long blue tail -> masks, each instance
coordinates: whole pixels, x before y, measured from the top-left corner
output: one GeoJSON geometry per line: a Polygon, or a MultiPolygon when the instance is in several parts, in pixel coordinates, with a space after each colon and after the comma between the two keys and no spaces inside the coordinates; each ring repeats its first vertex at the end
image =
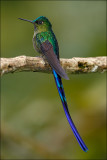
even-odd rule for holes
{"type": "Polygon", "coordinates": [[[76,128],[71,118],[68,108],[66,99],[63,87],[62,83],[61,78],[55,71],[53,68],[53,73],[57,87],[60,97],[60,98],[62,102],[65,113],[66,116],[69,123],[76,138],[79,144],[83,150],[84,151],[86,152],[88,149],[84,142],[83,141],[76,128]]]}

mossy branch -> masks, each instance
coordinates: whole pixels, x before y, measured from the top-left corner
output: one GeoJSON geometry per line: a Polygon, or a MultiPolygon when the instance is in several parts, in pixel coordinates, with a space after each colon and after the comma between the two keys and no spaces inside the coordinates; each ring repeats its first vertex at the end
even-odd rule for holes
{"type": "MultiPolygon", "coordinates": [[[[44,61],[43,58],[37,57],[19,56],[18,57],[10,58],[1,58],[0,61],[1,62],[0,69],[0,75],[5,75],[3,74],[18,72],[27,71],[40,72],[51,73],[51,68],[48,63],[49,62],[44,61]]],[[[86,58],[74,57],[71,59],[60,59],[60,62],[62,66],[68,74],[70,74],[74,73],[74,74],[78,73],[82,73],[103,72],[107,71],[107,57],[105,56],[101,56],[103,57],[88,57],[86,58]]]]}

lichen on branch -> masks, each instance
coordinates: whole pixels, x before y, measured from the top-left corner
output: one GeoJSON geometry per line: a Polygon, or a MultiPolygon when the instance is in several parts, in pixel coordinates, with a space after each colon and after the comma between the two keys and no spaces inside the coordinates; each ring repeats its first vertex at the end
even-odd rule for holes
{"type": "MultiPolygon", "coordinates": [[[[21,72],[27,71],[48,73],[52,73],[50,65],[40,57],[35,57],[21,56],[17,56],[19,57],[9,58],[0,58],[0,75],[3,75],[8,73],[21,72]]],[[[107,57],[105,56],[101,56],[103,57],[88,57],[86,58],[74,57],[70,59],[65,59],[61,58],[60,61],[61,65],[65,70],[68,74],[70,74],[75,73],[73,74],[82,73],[103,72],[107,71],[107,57]]]]}

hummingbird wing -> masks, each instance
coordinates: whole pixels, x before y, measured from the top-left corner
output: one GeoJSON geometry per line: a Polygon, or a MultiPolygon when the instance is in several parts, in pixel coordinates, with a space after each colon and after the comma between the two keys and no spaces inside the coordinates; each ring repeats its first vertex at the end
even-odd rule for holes
{"type": "Polygon", "coordinates": [[[79,134],[79,133],[76,128],[72,119],[71,118],[68,108],[68,107],[65,95],[64,90],[62,83],[61,77],[56,73],[54,69],[53,68],[53,73],[54,77],[57,87],[59,94],[63,107],[65,114],[67,119],[74,134],[78,142],[83,150],[84,151],[86,152],[88,149],[84,142],[79,134]]]}
{"type": "Polygon", "coordinates": [[[54,69],[55,70],[57,74],[61,76],[63,78],[69,80],[69,79],[63,68],[62,68],[58,59],[55,53],[54,54],[54,50],[52,45],[47,39],[45,42],[41,43],[40,48],[42,52],[43,56],[44,54],[46,58],[53,70],[54,69]]]}

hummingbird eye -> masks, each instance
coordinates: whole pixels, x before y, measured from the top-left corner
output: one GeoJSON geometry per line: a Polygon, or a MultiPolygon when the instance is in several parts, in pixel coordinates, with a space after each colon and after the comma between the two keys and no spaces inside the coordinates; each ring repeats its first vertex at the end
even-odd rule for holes
{"type": "Polygon", "coordinates": [[[36,21],[37,24],[43,24],[43,21],[36,21]]]}

